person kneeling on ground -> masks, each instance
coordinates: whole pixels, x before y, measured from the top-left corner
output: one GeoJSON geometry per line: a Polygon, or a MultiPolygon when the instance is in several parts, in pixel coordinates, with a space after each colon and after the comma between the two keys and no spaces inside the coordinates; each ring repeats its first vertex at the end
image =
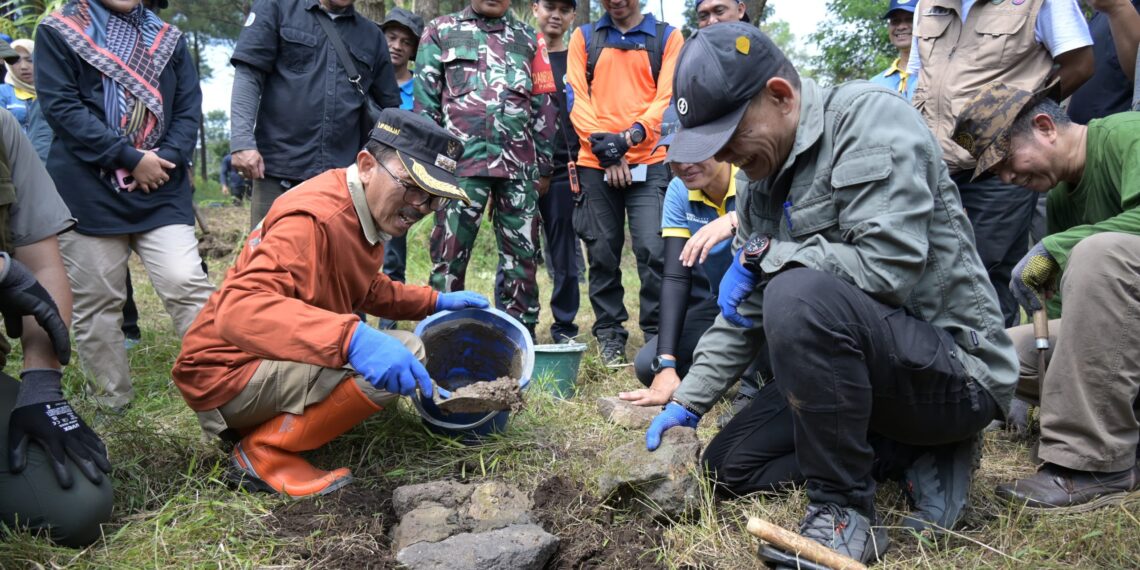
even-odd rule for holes
{"type": "MultiPolygon", "coordinates": [[[[0,207],[0,308],[8,336],[22,340],[23,365],[19,380],[0,372],[0,526],[45,531],[55,543],[70,547],[85,547],[101,537],[100,525],[111,518],[113,491],[107,450],[97,434],[87,426],[62,394],[62,366],[69,363],[71,351],[67,325],[71,317],[72,298],[59,248],[58,235],[71,229],[76,224],[35,150],[12,114],[0,109],[0,190],[15,200],[0,207]]],[[[0,363],[4,362],[10,350],[8,342],[0,336],[0,363]]],[[[0,57],[6,56],[0,41],[0,57]]]]}
{"type": "MultiPolygon", "coordinates": [[[[738,167],[710,158],[698,163],[671,163],[670,167],[676,176],[668,186],[663,206],[662,233],[665,244],[664,272],[662,285],[660,332],[642,347],[635,358],[634,371],[639,381],[648,388],[618,394],[621,398],[639,406],[659,406],[667,403],[691,365],[693,351],[700,337],[712,324],[719,311],[716,296],[722,278],[732,261],[731,241],[737,225],[736,198],[738,182],[742,188],[748,180],[740,175],[738,167]]],[[[732,407],[732,414],[739,411],[758,393],[758,374],[768,369],[766,351],[761,351],[757,362],[746,371],[732,407]]],[[[662,137],[661,147],[672,143],[673,133],[662,137]]]]}
{"type": "Polygon", "coordinates": [[[1048,89],[1034,93],[997,83],[987,86],[963,108],[953,138],[979,161],[975,176],[992,170],[1005,181],[1048,194],[1048,234],[1015,267],[1010,287],[1019,304],[1030,314],[1040,309],[1059,279],[1065,316],[1050,322],[1049,364],[1040,383],[1033,325],[1024,325],[1008,330],[1021,360],[1017,397],[1041,405],[1039,457],[1044,463],[1035,475],[997,486],[997,496],[1032,510],[1057,513],[1085,511],[1121,502],[1140,488],[1140,468],[1136,463],[1140,384],[1140,332],[1134,323],[1140,304],[1136,283],[1140,277],[1140,113],[1126,112],[1090,121],[1087,126],[1071,122],[1048,89]]]}
{"type": "Polygon", "coordinates": [[[439,127],[407,110],[385,109],[354,165],[325,172],[305,182],[276,200],[261,224],[251,232],[240,255],[187,334],[173,371],[174,381],[206,432],[236,442],[230,458],[245,487],[300,497],[328,493],[352,481],[348,468],[327,472],[313,467],[297,453],[323,446],[402,395],[432,396],[434,386],[423,366],[424,350],[419,339],[407,331],[379,331],[360,321],[358,311],[390,319],[417,320],[437,311],[489,306],[486,298],[468,291],[437,295],[431,288],[394,282],[381,272],[385,243],[452,199],[468,200],[456,183],[453,168],[462,151],[462,143],[439,127]]]}
{"type": "MultiPolygon", "coordinates": [[[[673,397],[647,430],[647,448],[656,449],[664,431],[676,426],[693,427],[753,360],[766,339],[774,380],[711,442],[703,460],[712,478],[725,490],[738,493],[777,489],[786,482],[805,481],[809,503],[799,533],[862,562],[875,559],[888,545],[873,505],[877,476],[902,474],[915,507],[903,524],[915,529],[950,528],[957,522],[965,504],[983,428],[1008,408],[1017,378],[1016,355],[1004,329],[997,298],[978,255],[956,189],[941,158],[939,143],[904,99],[868,82],[851,82],[827,90],[800,76],[771,40],[753,26],[736,23],[710,26],[685,45],[678,62],[675,94],[682,128],[668,154],[676,162],[699,162],[711,157],[738,165],[753,181],[738,197],[738,254],[722,280],[717,301],[722,312],[697,345],[693,365],[673,397]]],[[[768,547],[760,553],[774,563],[796,566],[795,556],[768,547]]]]}

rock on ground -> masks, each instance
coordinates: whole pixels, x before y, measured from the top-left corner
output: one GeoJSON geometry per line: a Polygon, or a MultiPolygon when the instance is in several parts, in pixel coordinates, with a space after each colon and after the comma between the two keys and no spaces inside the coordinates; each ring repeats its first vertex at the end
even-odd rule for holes
{"type": "Polygon", "coordinates": [[[617,397],[606,397],[597,399],[598,410],[601,416],[618,425],[627,428],[637,430],[647,429],[655,416],[661,411],[660,407],[652,407],[636,406],[617,397]]]}
{"type": "Polygon", "coordinates": [[[701,446],[693,428],[676,427],[665,432],[660,447],[654,452],[647,451],[643,440],[635,441],[612,450],[605,455],[605,463],[598,477],[600,493],[609,503],[627,507],[654,515],[662,515],[675,518],[694,509],[698,503],[700,489],[698,477],[698,465],[701,446]]]}
{"type": "Polygon", "coordinates": [[[533,524],[521,524],[485,532],[459,534],[437,543],[421,542],[400,550],[397,555],[397,561],[402,565],[413,570],[541,570],[559,546],[559,539],[533,524]]]}
{"type": "Polygon", "coordinates": [[[394,547],[398,552],[418,543],[435,543],[463,533],[478,533],[531,522],[530,511],[532,504],[531,499],[519,489],[498,481],[490,481],[477,484],[465,484],[453,481],[439,481],[397,488],[393,493],[393,507],[401,522],[392,530],[394,547]]]}

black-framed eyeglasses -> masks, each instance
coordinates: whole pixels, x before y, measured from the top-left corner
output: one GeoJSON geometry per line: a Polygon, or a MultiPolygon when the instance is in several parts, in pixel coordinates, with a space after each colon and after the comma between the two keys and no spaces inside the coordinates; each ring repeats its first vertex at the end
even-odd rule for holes
{"type": "Polygon", "coordinates": [[[427,192],[416,184],[404,180],[394,175],[381,161],[377,161],[383,170],[404,190],[403,199],[406,204],[419,208],[427,205],[430,210],[436,212],[441,211],[451,200],[447,198],[433,195],[427,192]],[[417,201],[412,197],[417,194],[422,194],[426,197],[417,201]]]}

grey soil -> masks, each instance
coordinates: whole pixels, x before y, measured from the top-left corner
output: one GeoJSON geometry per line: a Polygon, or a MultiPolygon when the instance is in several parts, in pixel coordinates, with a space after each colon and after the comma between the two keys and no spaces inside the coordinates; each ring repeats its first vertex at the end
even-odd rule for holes
{"type": "Polygon", "coordinates": [[[479,413],[506,410],[517,412],[523,408],[523,400],[518,379],[507,376],[502,376],[493,381],[475,382],[463,386],[452,392],[450,398],[441,399],[437,390],[432,398],[436,404],[444,413],[479,413]]]}

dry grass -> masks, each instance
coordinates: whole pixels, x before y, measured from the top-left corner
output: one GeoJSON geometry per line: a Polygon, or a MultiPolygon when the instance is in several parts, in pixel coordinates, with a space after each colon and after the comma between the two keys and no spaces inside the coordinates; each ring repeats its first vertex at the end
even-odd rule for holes
{"type": "MultiPolygon", "coordinates": [[[[368,531],[368,525],[296,536],[280,533],[274,513],[289,502],[275,497],[234,492],[221,483],[225,455],[215,445],[201,441],[195,419],[169,382],[169,369],[178,349],[170,324],[139,265],[132,266],[143,322],[144,340],[131,359],[138,399],[127,416],[100,422],[98,427],[109,445],[115,466],[116,508],[103,540],[84,550],[59,549],[42,539],[17,532],[0,540],[0,567],[137,568],[229,568],[336,567],[297,553],[328,553],[348,549],[375,553],[377,560],[390,556],[385,538],[368,531]]],[[[511,481],[528,490],[555,474],[583,483],[594,493],[597,461],[604,451],[644,436],[605,423],[595,414],[594,399],[633,387],[636,382],[628,369],[616,372],[599,365],[595,354],[587,354],[580,380],[581,393],[574,399],[562,401],[536,391],[529,396],[527,409],[512,418],[510,432],[480,447],[465,447],[426,432],[408,405],[384,412],[310,457],[320,466],[351,466],[360,492],[388,490],[402,484],[451,477],[475,479],[491,477],[511,481]]],[[[991,435],[963,528],[938,542],[924,541],[892,529],[893,548],[881,567],[886,568],[1131,568],[1140,567],[1140,503],[1087,514],[1044,518],[1030,515],[996,501],[992,489],[997,483],[1032,472],[1025,445],[991,435]]],[[[756,543],[743,528],[748,515],[757,515],[794,529],[807,500],[801,491],[718,502],[706,491],[699,517],[675,523],[650,539],[659,546],[642,558],[668,568],[754,568],[756,543]]],[[[495,260],[492,238],[484,228],[467,282],[472,289],[490,294],[495,260]]],[[[429,268],[426,254],[427,226],[413,228],[409,279],[424,283],[429,268]]],[[[879,500],[887,525],[894,525],[905,505],[897,488],[881,488],[879,500]]],[[[65,374],[68,391],[89,419],[94,411],[81,394],[82,377],[73,366],[65,374]]],[[[205,208],[214,225],[244,223],[244,211],[231,208],[205,208]]],[[[636,272],[625,271],[626,296],[636,329],[636,272]]],[[[715,418],[725,407],[721,404],[703,423],[698,433],[706,443],[715,433],[715,418]]],[[[584,291],[579,321],[585,332],[592,316],[584,291]]],[[[228,259],[211,260],[212,278],[219,280],[228,259]]],[[[550,313],[545,310],[540,332],[547,334],[550,313]]],[[[630,357],[640,342],[636,331],[630,341],[630,357]]],[[[549,281],[540,270],[542,290],[549,296],[549,281]]],[[[619,527],[624,515],[610,512],[619,527]]]]}

